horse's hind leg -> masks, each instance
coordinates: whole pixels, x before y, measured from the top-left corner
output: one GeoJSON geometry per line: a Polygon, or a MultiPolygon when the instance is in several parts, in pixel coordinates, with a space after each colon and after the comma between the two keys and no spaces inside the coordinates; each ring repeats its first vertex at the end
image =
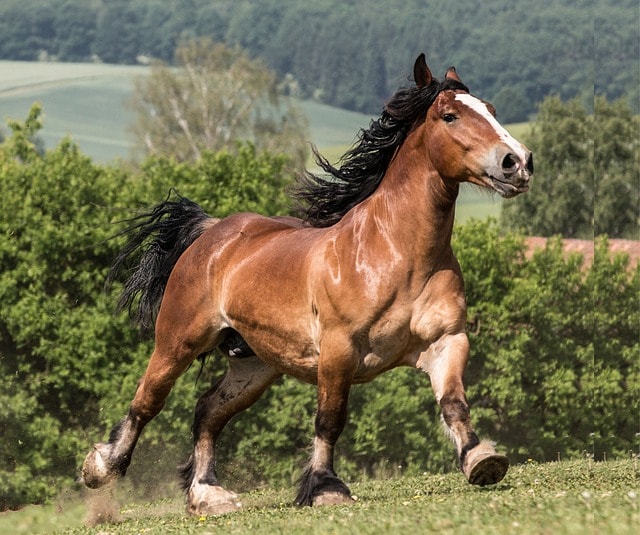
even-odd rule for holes
{"type": "Polygon", "coordinates": [[[113,429],[107,443],[97,444],[87,456],[82,467],[82,479],[88,488],[97,488],[120,476],[125,474],[138,439],[145,425],[161,411],[167,397],[176,381],[187,369],[198,356],[216,347],[220,333],[214,326],[214,320],[206,314],[208,307],[202,296],[192,295],[188,299],[176,294],[175,286],[170,279],[156,323],[155,347],[145,372],[140,381],[126,417],[113,429]]]}
{"type": "Polygon", "coordinates": [[[98,488],[124,474],[129,466],[135,446],[144,427],[160,412],[168,395],[176,380],[189,366],[197,355],[188,352],[180,357],[174,354],[170,357],[162,351],[162,345],[157,343],[146,370],[138,385],[134,399],[131,403],[127,416],[112,429],[108,442],[96,444],[83,463],[82,472],[82,480],[88,488],[98,488]]]}
{"type": "Polygon", "coordinates": [[[465,395],[462,377],[468,359],[469,347],[467,336],[462,334],[446,336],[421,356],[417,366],[428,372],[436,398],[441,407],[443,421],[456,447],[462,470],[469,482],[482,486],[499,482],[506,474],[509,464],[507,457],[496,453],[492,442],[480,441],[472,427],[469,407],[465,395]]]}
{"type": "Polygon", "coordinates": [[[187,512],[197,515],[220,514],[233,511],[240,507],[235,493],[225,490],[218,482],[216,471],[216,441],[223,428],[233,416],[252,405],[271,384],[282,375],[278,372],[254,356],[239,358],[230,358],[229,369],[222,379],[201,397],[196,406],[193,430],[194,436],[194,450],[192,456],[183,468],[184,487],[187,492],[187,512]]]}

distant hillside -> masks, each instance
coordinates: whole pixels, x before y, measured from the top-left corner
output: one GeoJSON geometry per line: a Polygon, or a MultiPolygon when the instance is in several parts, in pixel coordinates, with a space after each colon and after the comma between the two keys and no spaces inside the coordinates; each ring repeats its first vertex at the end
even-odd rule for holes
{"type": "Polygon", "coordinates": [[[0,58],[18,60],[99,61],[130,64],[155,58],[170,62],[179,41],[199,36],[210,36],[225,43],[242,46],[278,72],[293,95],[347,109],[376,114],[382,101],[411,74],[412,61],[422,51],[439,77],[449,65],[455,65],[477,94],[495,103],[504,122],[526,121],[546,95],[557,94],[564,98],[579,96],[592,103],[594,91],[613,99],[627,94],[636,112],[640,103],[638,60],[640,16],[637,0],[540,0],[534,3],[527,0],[456,0],[315,0],[309,3],[298,0],[91,0],[4,0],[0,5],[0,58]]]}
{"type": "MultiPolygon", "coordinates": [[[[133,77],[148,73],[148,67],[73,63],[44,63],[0,61],[0,131],[6,130],[4,123],[8,118],[21,120],[25,118],[33,102],[38,101],[44,105],[44,127],[40,135],[47,147],[53,147],[66,135],[70,135],[85,153],[98,161],[105,162],[118,158],[129,158],[133,139],[128,133],[128,129],[135,119],[134,113],[125,105],[133,89],[133,77]]],[[[353,142],[359,129],[368,125],[372,116],[344,110],[312,101],[299,101],[300,106],[309,119],[311,129],[309,142],[338,156],[353,142]]]]}
{"type": "MultiPolygon", "coordinates": [[[[23,120],[33,102],[38,101],[44,105],[44,127],[39,136],[48,148],[55,147],[64,136],[70,136],[83,152],[98,162],[108,163],[116,159],[129,159],[133,141],[127,130],[134,119],[134,113],[124,105],[133,88],[132,77],[147,73],[147,67],[85,64],[18,62],[0,61],[0,132],[6,133],[5,121],[9,118],[23,120]]],[[[359,129],[367,126],[373,116],[344,110],[312,101],[299,101],[310,122],[310,143],[315,144],[331,161],[336,161],[354,141],[359,129]]],[[[464,186],[458,201],[457,218],[460,222],[471,217],[482,218],[491,215],[498,217],[502,200],[476,188],[464,186]]],[[[522,124],[514,125],[514,133],[519,136],[527,127],[522,124]]]]}

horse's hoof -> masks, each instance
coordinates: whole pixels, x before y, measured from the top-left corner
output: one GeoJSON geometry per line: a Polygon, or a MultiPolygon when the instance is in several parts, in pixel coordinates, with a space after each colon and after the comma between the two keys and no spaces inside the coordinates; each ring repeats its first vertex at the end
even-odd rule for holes
{"type": "Polygon", "coordinates": [[[468,452],[465,461],[463,471],[470,484],[484,486],[498,483],[503,479],[507,472],[509,467],[509,462],[506,456],[496,453],[491,442],[483,442],[468,452]]]}
{"type": "Polygon", "coordinates": [[[220,515],[237,511],[242,507],[237,494],[226,490],[220,486],[204,485],[200,484],[192,487],[188,492],[187,512],[192,515],[197,516],[220,515]]]}
{"type": "Polygon", "coordinates": [[[336,492],[325,492],[314,497],[313,502],[313,506],[338,505],[349,505],[355,503],[355,500],[350,496],[342,493],[336,492]]]}
{"type": "Polygon", "coordinates": [[[117,478],[117,473],[110,469],[105,459],[108,459],[110,452],[110,445],[101,443],[95,444],[93,449],[86,457],[82,467],[81,480],[88,488],[93,489],[99,488],[117,478]]]}
{"type": "Polygon", "coordinates": [[[509,463],[508,459],[505,455],[494,454],[481,459],[470,471],[468,477],[469,483],[476,485],[484,486],[498,483],[502,480],[508,471],[509,463]]]}

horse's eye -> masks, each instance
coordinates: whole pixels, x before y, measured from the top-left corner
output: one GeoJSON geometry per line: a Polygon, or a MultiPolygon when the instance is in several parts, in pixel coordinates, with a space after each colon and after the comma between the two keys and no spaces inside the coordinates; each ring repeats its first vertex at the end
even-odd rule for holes
{"type": "Polygon", "coordinates": [[[448,113],[443,116],[443,120],[447,123],[452,123],[458,118],[453,114],[448,113]]]}

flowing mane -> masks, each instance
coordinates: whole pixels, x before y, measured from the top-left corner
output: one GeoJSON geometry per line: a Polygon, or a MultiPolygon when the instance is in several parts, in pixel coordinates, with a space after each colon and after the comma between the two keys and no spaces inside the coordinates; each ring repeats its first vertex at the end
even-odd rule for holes
{"type": "Polygon", "coordinates": [[[448,78],[441,82],[435,80],[423,87],[416,86],[400,88],[387,102],[379,119],[371,121],[369,128],[360,130],[357,141],[351,149],[341,157],[339,167],[335,167],[313,147],[315,162],[325,171],[326,175],[317,175],[306,170],[292,193],[297,201],[296,212],[309,225],[315,227],[328,227],[339,221],[351,208],[363,201],[375,191],[384,176],[393,157],[417,122],[423,120],[428,109],[441,91],[449,89],[459,89],[468,92],[468,88],[460,82],[448,78]]]}

